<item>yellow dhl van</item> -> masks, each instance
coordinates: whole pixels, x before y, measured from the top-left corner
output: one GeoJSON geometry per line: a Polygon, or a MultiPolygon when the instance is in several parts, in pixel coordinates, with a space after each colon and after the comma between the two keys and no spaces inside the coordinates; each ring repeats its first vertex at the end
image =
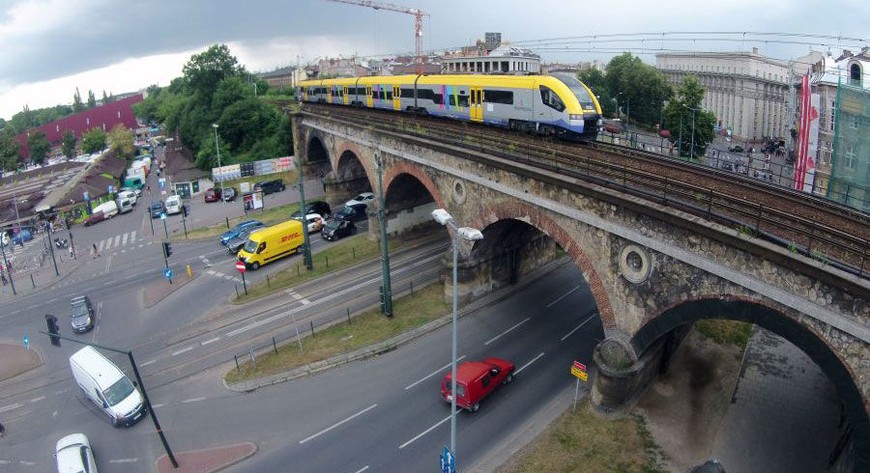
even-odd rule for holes
{"type": "Polygon", "coordinates": [[[304,243],[302,221],[292,219],[267,228],[251,233],[242,249],[238,252],[238,259],[244,263],[247,268],[256,270],[261,266],[299,251],[304,243]]]}

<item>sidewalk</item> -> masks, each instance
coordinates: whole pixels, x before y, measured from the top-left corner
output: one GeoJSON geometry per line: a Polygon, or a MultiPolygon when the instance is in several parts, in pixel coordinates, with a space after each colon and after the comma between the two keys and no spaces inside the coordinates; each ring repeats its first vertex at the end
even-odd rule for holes
{"type": "MultiPolygon", "coordinates": [[[[40,267],[32,270],[17,272],[13,271],[11,275],[12,280],[7,284],[0,287],[0,303],[8,302],[41,292],[52,287],[74,273],[82,266],[93,259],[89,254],[80,255],[75,259],[70,259],[68,249],[60,249],[55,251],[55,257],[57,264],[57,274],[50,254],[46,258],[44,264],[40,267]],[[13,294],[13,283],[15,290],[13,294]]],[[[7,273],[7,280],[11,277],[7,273]]]]}

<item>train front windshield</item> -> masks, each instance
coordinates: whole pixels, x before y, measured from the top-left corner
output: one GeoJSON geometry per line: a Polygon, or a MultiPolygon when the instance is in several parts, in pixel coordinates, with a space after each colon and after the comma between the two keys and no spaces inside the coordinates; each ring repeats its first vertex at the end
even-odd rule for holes
{"type": "Polygon", "coordinates": [[[577,98],[584,110],[595,109],[595,104],[587,89],[584,86],[574,75],[567,73],[553,73],[552,76],[567,85],[572,92],[577,98]]]}

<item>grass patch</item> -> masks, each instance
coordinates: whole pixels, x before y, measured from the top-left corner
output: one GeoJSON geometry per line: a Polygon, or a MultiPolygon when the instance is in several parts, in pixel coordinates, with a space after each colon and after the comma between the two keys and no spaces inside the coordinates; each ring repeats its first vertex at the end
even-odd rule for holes
{"type": "Polygon", "coordinates": [[[720,345],[734,345],[743,349],[746,347],[752,330],[752,324],[733,320],[713,319],[695,321],[694,326],[699,333],[706,338],[711,340],[720,345]]]}
{"type": "Polygon", "coordinates": [[[661,473],[661,451],[654,442],[641,416],[632,416],[614,420],[605,420],[594,415],[588,401],[584,401],[575,414],[569,409],[551,424],[544,432],[509,459],[495,473],[602,473],[606,472],[621,473],[661,473]]]}
{"type": "MultiPolygon", "coordinates": [[[[245,215],[228,220],[231,228],[241,221],[250,220],[258,220],[267,225],[273,225],[288,220],[291,213],[299,209],[299,203],[292,203],[268,208],[262,211],[253,211],[245,215]]],[[[186,238],[182,235],[174,235],[171,239],[181,241],[191,239],[200,239],[216,237],[228,230],[225,222],[221,222],[213,225],[188,230],[188,237],[186,238]]]]}
{"type": "Polygon", "coordinates": [[[252,367],[249,361],[241,366],[241,371],[234,369],[225,375],[225,380],[230,383],[278,373],[383,341],[429,322],[449,313],[451,305],[445,302],[442,284],[431,284],[411,294],[394,300],[392,318],[386,318],[377,307],[352,318],[350,324],[346,321],[332,326],[302,339],[303,352],[300,353],[297,341],[293,339],[278,349],[277,353],[271,351],[256,358],[256,367],[252,367]]]}
{"type": "MultiPolygon", "coordinates": [[[[359,234],[352,237],[346,238],[330,245],[323,250],[312,254],[313,270],[309,271],[305,268],[302,255],[291,256],[294,262],[292,266],[274,274],[256,284],[248,284],[248,295],[243,294],[231,301],[235,303],[244,303],[287,288],[300,283],[321,277],[329,273],[349,267],[374,258],[380,254],[379,243],[368,239],[366,234],[359,234]]],[[[392,240],[388,240],[391,251],[401,246],[392,240]]]]}

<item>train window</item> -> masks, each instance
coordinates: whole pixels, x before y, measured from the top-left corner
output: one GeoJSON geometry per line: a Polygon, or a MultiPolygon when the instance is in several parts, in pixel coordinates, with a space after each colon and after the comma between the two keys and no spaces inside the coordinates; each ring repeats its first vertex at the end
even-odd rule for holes
{"type": "Polygon", "coordinates": [[[484,101],[488,103],[495,103],[513,105],[513,91],[504,91],[492,90],[488,89],[484,91],[484,101]]]}
{"type": "Polygon", "coordinates": [[[444,99],[442,94],[432,94],[432,99],[434,103],[440,105],[444,103],[444,99]]]}
{"type": "Polygon", "coordinates": [[[392,100],[392,92],[391,90],[387,90],[383,93],[385,93],[385,99],[388,100],[392,100]]]}
{"type": "Polygon", "coordinates": [[[560,112],[565,110],[565,106],[563,102],[554,91],[545,86],[540,86],[541,97],[544,104],[545,105],[556,110],[560,112]]]}
{"type": "MultiPolygon", "coordinates": [[[[401,89],[400,90],[400,97],[403,98],[414,98],[414,89],[408,88],[403,88],[401,89]]],[[[422,98],[422,94],[423,90],[420,90],[418,94],[418,98],[422,98]]]]}

